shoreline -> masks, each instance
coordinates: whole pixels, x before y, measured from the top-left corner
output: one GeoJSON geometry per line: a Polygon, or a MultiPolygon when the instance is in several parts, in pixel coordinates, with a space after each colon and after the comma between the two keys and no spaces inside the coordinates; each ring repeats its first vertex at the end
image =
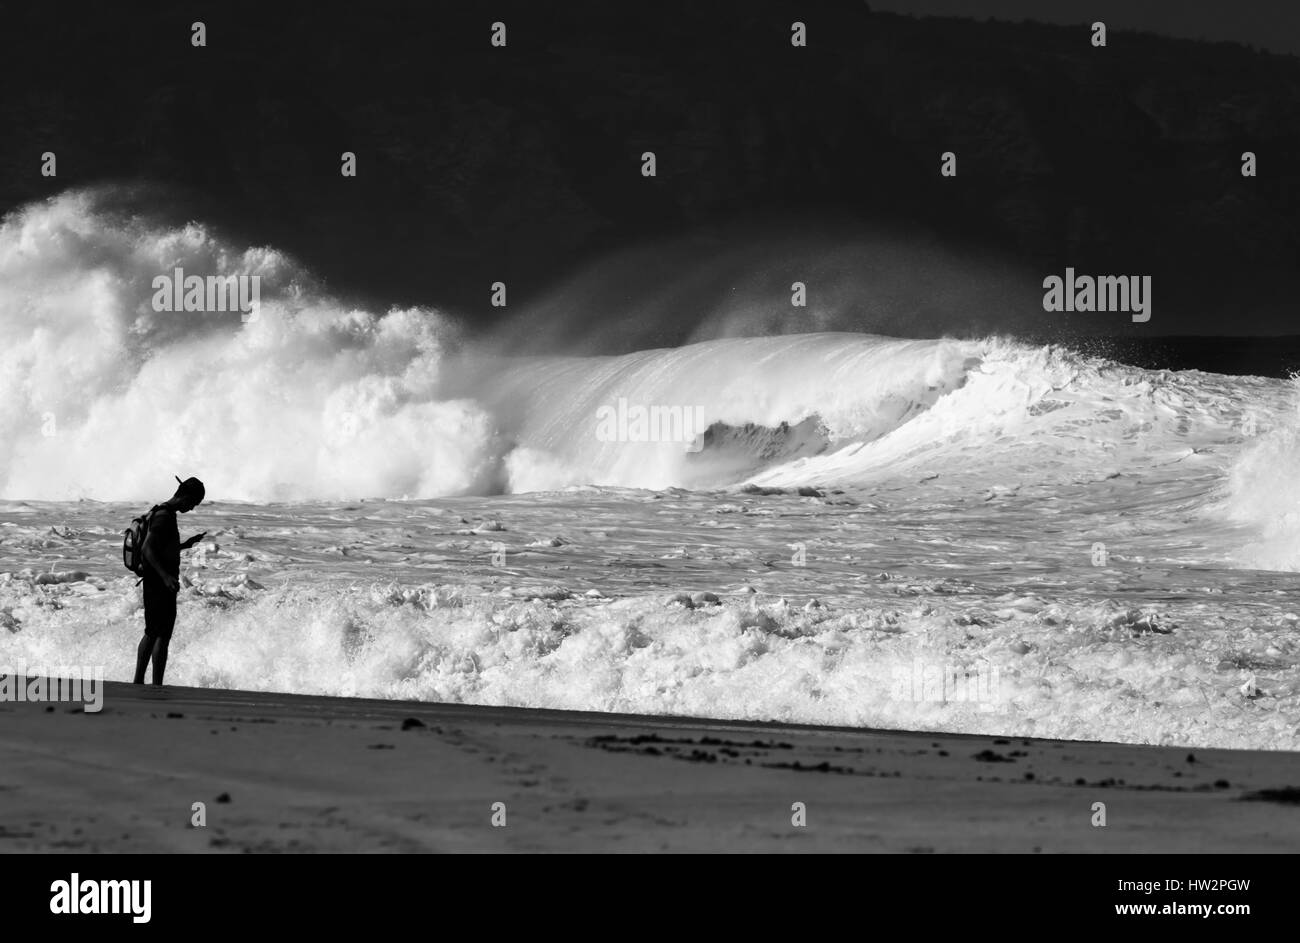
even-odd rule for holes
{"type": "Polygon", "coordinates": [[[1300,846],[1300,752],[1140,746],[1125,744],[362,699],[105,682],[103,711],[85,714],[77,704],[0,703],[0,742],[10,760],[0,774],[0,851],[208,852],[451,851],[1287,852],[1300,846]],[[192,826],[197,802],[205,803],[206,827],[192,826]],[[1106,827],[1093,825],[1098,801],[1106,805],[1106,827]]]}

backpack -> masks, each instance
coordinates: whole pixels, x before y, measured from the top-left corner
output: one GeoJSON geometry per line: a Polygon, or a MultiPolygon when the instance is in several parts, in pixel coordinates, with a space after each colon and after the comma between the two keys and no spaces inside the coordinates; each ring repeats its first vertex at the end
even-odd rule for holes
{"type": "Polygon", "coordinates": [[[143,555],[143,548],[157,505],[148,512],[133,519],[130,526],[124,531],[123,546],[123,561],[126,568],[143,579],[147,565],[143,555]]]}

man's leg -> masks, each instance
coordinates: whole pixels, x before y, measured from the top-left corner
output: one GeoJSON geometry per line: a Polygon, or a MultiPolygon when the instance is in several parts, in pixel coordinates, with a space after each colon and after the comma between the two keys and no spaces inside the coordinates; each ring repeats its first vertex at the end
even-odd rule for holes
{"type": "Polygon", "coordinates": [[[153,649],[153,685],[162,685],[168,655],[169,639],[159,637],[155,642],[153,649]]]}
{"type": "Polygon", "coordinates": [[[167,660],[168,648],[176,617],[175,594],[146,580],[144,595],[146,638],[142,641],[141,658],[138,662],[137,679],[143,684],[144,668],[151,656],[153,663],[153,685],[162,685],[167,660]]]}
{"type": "Polygon", "coordinates": [[[134,683],[143,685],[145,672],[154,649],[155,640],[146,633],[139,644],[137,655],[137,664],[134,683]]]}

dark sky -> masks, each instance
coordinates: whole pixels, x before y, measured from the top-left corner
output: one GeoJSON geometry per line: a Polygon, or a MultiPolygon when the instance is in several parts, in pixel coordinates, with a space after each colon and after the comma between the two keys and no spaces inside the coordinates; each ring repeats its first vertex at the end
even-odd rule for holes
{"type": "Polygon", "coordinates": [[[1230,40],[1250,44],[1276,52],[1300,55],[1300,4],[1292,0],[871,0],[870,5],[874,10],[923,15],[951,16],[974,19],[1029,20],[1058,24],[1105,22],[1109,30],[1137,29],[1180,38],[1215,41],[1230,40]]]}

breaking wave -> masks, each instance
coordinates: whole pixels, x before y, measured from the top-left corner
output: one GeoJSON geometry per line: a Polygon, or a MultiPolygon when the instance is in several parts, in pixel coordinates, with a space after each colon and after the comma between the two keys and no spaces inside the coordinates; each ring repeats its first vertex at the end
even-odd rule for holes
{"type": "MultiPolygon", "coordinates": [[[[0,231],[0,498],[150,500],[167,490],[172,474],[200,474],[218,499],[255,502],[437,497],[562,489],[573,486],[724,488],[747,483],[781,487],[824,484],[871,485],[902,475],[979,473],[986,481],[1071,481],[1097,474],[1141,475],[1178,461],[1224,460],[1228,516],[1259,530],[1257,564],[1293,568],[1298,495],[1284,471],[1297,448],[1289,387],[1281,381],[1145,370],[1001,338],[906,340],[845,332],[714,338],[683,346],[608,356],[530,355],[495,341],[468,338],[453,317],[428,307],[372,311],[336,300],[293,260],[271,248],[236,248],[199,223],[170,227],[106,208],[101,193],[80,190],[16,212],[0,231]],[[257,275],[262,281],[259,313],[155,311],[152,280],[177,268],[202,276],[257,275]],[[636,425],[654,412],[692,419],[691,428],[655,429],[636,425]],[[1253,416],[1270,431],[1228,464],[1253,416]],[[619,411],[619,423],[603,429],[601,417],[619,411]]],[[[532,326],[546,338],[553,311],[532,326]]],[[[700,324],[716,322],[717,312],[702,311],[700,324]]]]}

